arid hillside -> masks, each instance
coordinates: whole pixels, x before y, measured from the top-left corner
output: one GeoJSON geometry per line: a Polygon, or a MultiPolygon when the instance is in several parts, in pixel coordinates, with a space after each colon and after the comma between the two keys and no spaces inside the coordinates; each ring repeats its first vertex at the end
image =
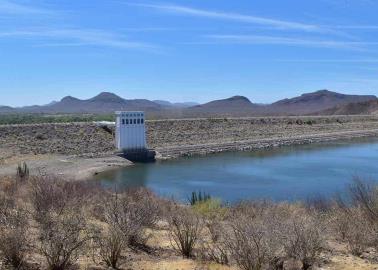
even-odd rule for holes
{"type": "Polygon", "coordinates": [[[368,100],[370,101],[358,102],[354,102],[342,105],[339,105],[330,109],[328,109],[319,113],[321,115],[346,115],[344,114],[354,115],[365,114],[363,115],[377,114],[378,112],[378,100],[368,100]]]}

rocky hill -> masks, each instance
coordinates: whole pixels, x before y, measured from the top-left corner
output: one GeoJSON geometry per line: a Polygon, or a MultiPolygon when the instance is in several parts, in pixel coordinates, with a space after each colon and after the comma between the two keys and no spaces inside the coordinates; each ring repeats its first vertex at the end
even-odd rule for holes
{"type": "Polygon", "coordinates": [[[134,99],[130,100],[124,99],[112,93],[107,92],[103,92],[98,95],[92,98],[85,100],[83,100],[70,96],[65,97],[58,102],[48,105],[43,106],[39,106],[25,107],[18,110],[24,112],[47,113],[112,113],[118,110],[142,110],[148,112],[152,112],[162,110],[163,106],[148,100],[144,99],[134,99]]]}
{"type": "Polygon", "coordinates": [[[200,105],[195,106],[188,108],[183,113],[188,116],[208,116],[212,115],[225,116],[233,116],[250,115],[254,115],[254,109],[260,106],[254,104],[247,98],[243,96],[234,96],[229,98],[218,100],[213,101],[200,105]]]}
{"type": "Polygon", "coordinates": [[[294,115],[299,114],[309,114],[330,109],[336,106],[340,106],[348,104],[352,102],[362,102],[374,100],[377,100],[377,97],[372,95],[350,95],[342,94],[334,92],[327,90],[320,90],[315,92],[303,94],[300,96],[288,99],[284,99],[267,106],[267,112],[275,114],[290,114],[294,115]]]}
{"type": "Polygon", "coordinates": [[[341,105],[322,111],[317,114],[322,115],[355,115],[362,114],[360,115],[378,114],[378,99],[373,99],[375,100],[370,100],[362,102],[353,102],[346,104],[341,105]]]}
{"type": "Polygon", "coordinates": [[[173,103],[168,101],[162,100],[153,100],[153,102],[163,106],[169,107],[182,108],[186,108],[194,106],[199,105],[199,103],[193,102],[177,102],[173,103]]]}
{"type": "Polygon", "coordinates": [[[0,113],[10,113],[15,111],[15,109],[11,107],[7,106],[0,106],[0,113]]]}

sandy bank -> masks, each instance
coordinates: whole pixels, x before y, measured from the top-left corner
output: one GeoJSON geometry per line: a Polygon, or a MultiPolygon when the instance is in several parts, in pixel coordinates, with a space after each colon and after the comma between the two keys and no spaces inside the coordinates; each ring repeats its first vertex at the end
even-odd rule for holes
{"type": "Polygon", "coordinates": [[[98,173],[108,170],[120,167],[129,166],[133,163],[116,155],[93,158],[78,157],[58,155],[39,155],[37,156],[27,156],[10,159],[4,164],[0,166],[0,176],[8,176],[15,175],[17,163],[25,161],[30,169],[30,175],[54,175],[65,179],[78,180],[84,180],[89,178],[98,173]]]}

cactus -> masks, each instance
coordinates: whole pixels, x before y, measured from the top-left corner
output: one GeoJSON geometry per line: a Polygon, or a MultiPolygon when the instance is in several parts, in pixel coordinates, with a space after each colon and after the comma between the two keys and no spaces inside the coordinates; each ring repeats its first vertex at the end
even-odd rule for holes
{"type": "Polygon", "coordinates": [[[192,206],[199,202],[203,202],[211,199],[211,198],[210,194],[202,193],[200,190],[198,193],[194,191],[193,191],[190,198],[188,200],[190,204],[192,206]]]}
{"type": "Polygon", "coordinates": [[[29,175],[29,169],[26,163],[27,162],[23,162],[22,164],[20,163],[18,164],[17,169],[17,177],[22,181],[28,179],[29,175]]]}

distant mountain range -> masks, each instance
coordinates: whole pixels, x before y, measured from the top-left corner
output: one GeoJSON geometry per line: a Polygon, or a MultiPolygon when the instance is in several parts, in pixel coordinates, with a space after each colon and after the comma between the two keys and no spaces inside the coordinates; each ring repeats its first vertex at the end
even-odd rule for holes
{"type": "Polygon", "coordinates": [[[199,103],[193,102],[184,102],[178,103],[180,102],[172,103],[168,101],[162,100],[154,100],[152,101],[160,105],[170,107],[182,108],[186,108],[194,106],[199,105],[199,103]]]}
{"type": "Polygon", "coordinates": [[[225,99],[216,100],[203,104],[198,104],[194,102],[172,103],[168,101],[160,100],[151,101],[146,99],[125,99],[109,92],[103,92],[92,98],[84,100],[69,96],[65,97],[58,102],[54,101],[46,105],[38,105],[15,108],[7,106],[0,106],[0,113],[44,113],[48,114],[67,113],[86,113],[97,114],[112,113],[118,110],[144,110],[149,116],[158,117],[204,117],[227,116],[252,116],[275,115],[323,115],[328,114],[332,115],[337,114],[369,114],[378,113],[378,100],[376,96],[372,95],[348,95],[334,92],[327,90],[320,90],[315,92],[303,94],[300,96],[288,99],[284,99],[270,104],[260,104],[254,103],[244,96],[236,96],[225,99]]]}

